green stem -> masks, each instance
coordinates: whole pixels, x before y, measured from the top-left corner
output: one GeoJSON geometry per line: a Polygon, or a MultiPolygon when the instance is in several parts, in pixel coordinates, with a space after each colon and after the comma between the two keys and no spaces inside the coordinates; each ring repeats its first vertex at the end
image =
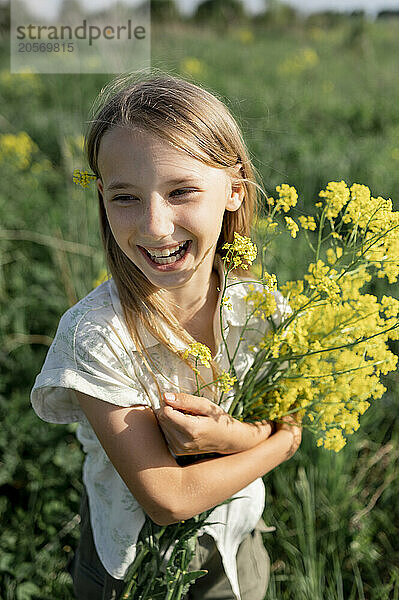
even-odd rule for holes
{"type": "Polygon", "coordinates": [[[383,363],[387,360],[381,360],[371,363],[370,361],[366,364],[359,367],[354,367],[349,369],[338,371],[334,371],[330,373],[319,375],[295,375],[297,376],[282,375],[281,379],[285,380],[306,379],[318,379],[330,377],[334,377],[338,375],[349,373],[353,371],[356,371],[376,366],[383,363]]]}
{"type": "Polygon", "coordinates": [[[223,318],[223,301],[227,287],[227,279],[228,275],[232,269],[231,264],[231,260],[225,272],[222,294],[221,299],[219,310],[220,324],[221,335],[228,358],[230,365],[231,363],[230,356],[228,347],[226,339],[224,335],[223,318]]]}
{"type": "MultiPolygon", "coordinates": [[[[154,558],[151,562],[152,564],[149,569],[148,567],[147,569],[147,573],[151,573],[152,577],[148,579],[147,584],[144,589],[140,597],[140,600],[152,600],[152,591],[151,589],[153,585],[154,579],[156,578],[157,572],[157,566],[158,565],[154,564],[154,558]],[[147,593],[151,593],[150,597],[147,593]]],[[[147,567],[149,566],[148,564],[147,567]]]]}
{"type": "Polygon", "coordinates": [[[321,216],[318,234],[318,239],[315,260],[316,264],[319,259],[319,258],[321,247],[322,234],[324,226],[326,216],[325,215],[325,210],[327,209],[324,209],[321,216]]]}
{"type": "Polygon", "coordinates": [[[316,253],[316,250],[310,240],[310,238],[308,232],[305,230],[304,229],[305,238],[309,246],[313,253],[316,253]]]}
{"type": "Polygon", "coordinates": [[[351,271],[351,267],[355,266],[368,251],[374,245],[381,239],[385,237],[390,232],[395,229],[399,227],[399,225],[395,225],[379,236],[377,233],[373,242],[373,238],[367,241],[372,241],[365,249],[361,251],[360,255],[356,257],[356,259],[341,273],[337,279],[337,281],[347,273],[351,271]]]}
{"type": "Polygon", "coordinates": [[[305,357],[313,355],[341,349],[346,348],[352,347],[361,343],[363,343],[380,335],[382,335],[399,327],[399,320],[393,326],[386,329],[377,333],[349,343],[344,345],[334,346],[320,350],[307,352],[306,354],[296,355],[287,355],[279,358],[280,361],[283,362],[287,360],[296,360],[305,357]]]}
{"type": "Polygon", "coordinates": [[[199,393],[200,389],[198,375],[197,371],[198,367],[198,356],[196,356],[195,361],[195,369],[196,369],[194,373],[195,373],[195,378],[197,390],[196,391],[196,395],[199,396],[199,393]]]}
{"type": "Polygon", "coordinates": [[[128,599],[133,586],[136,586],[137,584],[135,580],[136,574],[143,561],[143,560],[149,551],[144,547],[142,547],[139,553],[136,557],[132,566],[132,570],[129,571],[129,581],[126,587],[122,596],[123,599],[128,599]]]}
{"type": "MultiPolygon", "coordinates": [[[[230,366],[229,370],[235,377],[236,373],[234,367],[234,361],[240,346],[244,338],[243,336],[246,330],[248,332],[248,325],[251,319],[258,310],[262,306],[263,301],[259,306],[255,307],[249,314],[242,329],[240,334],[240,338],[234,352],[233,356],[231,357],[228,350],[226,341],[223,334],[223,323],[222,310],[220,313],[220,323],[222,334],[222,338],[224,342],[226,348],[230,366]]],[[[225,284],[222,295],[222,299],[227,288],[231,287],[234,285],[247,284],[254,283],[259,284],[259,281],[254,280],[254,281],[237,282],[232,284],[226,285],[229,269],[225,274],[225,284]]],[[[235,410],[234,409],[237,403],[233,399],[234,408],[230,407],[229,414],[232,414],[231,410],[235,410]]],[[[220,405],[223,396],[223,392],[218,400],[220,405]]],[[[268,319],[270,323],[274,326],[273,320],[268,319]]],[[[266,303],[266,297],[264,301],[266,303]]]]}

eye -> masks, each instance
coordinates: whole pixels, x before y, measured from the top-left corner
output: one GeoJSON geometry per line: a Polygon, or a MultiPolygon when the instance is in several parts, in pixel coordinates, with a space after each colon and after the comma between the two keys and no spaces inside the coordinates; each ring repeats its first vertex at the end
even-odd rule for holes
{"type": "Polygon", "coordinates": [[[189,188],[182,188],[175,190],[171,193],[174,194],[177,192],[178,192],[177,196],[182,196],[190,194],[197,192],[197,190],[189,188]]]}
{"type": "MultiPolygon", "coordinates": [[[[127,204],[134,201],[136,197],[129,195],[119,195],[112,198],[112,202],[116,202],[120,204],[127,204]]],[[[196,193],[198,190],[189,188],[179,188],[179,189],[172,191],[171,194],[172,195],[179,197],[187,195],[196,193]]]]}
{"type": "Polygon", "coordinates": [[[134,200],[134,197],[129,195],[121,195],[114,197],[112,200],[112,202],[118,202],[122,204],[125,204],[129,202],[134,200]]]}

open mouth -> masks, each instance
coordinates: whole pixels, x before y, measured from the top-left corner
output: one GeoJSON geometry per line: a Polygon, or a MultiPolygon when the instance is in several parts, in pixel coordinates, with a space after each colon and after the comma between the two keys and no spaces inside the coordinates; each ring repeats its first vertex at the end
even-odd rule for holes
{"type": "Polygon", "coordinates": [[[154,263],[160,265],[172,264],[182,259],[185,255],[190,244],[190,240],[187,240],[181,244],[172,252],[168,251],[170,250],[159,251],[154,254],[150,253],[150,251],[143,247],[140,247],[145,253],[150,260],[154,263]]]}

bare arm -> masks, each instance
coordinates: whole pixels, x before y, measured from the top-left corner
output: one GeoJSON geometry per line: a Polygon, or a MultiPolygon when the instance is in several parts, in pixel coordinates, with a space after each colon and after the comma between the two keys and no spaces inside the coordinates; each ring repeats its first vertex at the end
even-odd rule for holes
{"type": "Polygon", "coordinates": [[[208,460],[183,467],[179,466],[169,451],[152,409],[142,406],[123,408],[86,395],[80,392],[76,392],[80,404],[108,456],[131,492],[146,512],[156,523],[164,525],[190,518],[221,503],[253,481],[271,470],[289,458],[296,450],[293,434],[289,429],[280,429],[266,440],[251,448],[242,452],[208,460]]]}

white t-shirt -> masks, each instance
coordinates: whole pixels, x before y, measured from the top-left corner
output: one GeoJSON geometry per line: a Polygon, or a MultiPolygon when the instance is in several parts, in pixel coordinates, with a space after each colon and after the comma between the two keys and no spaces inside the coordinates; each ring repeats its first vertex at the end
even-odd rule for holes
{"type": "MultiPolygon", "coordinates": [[[[107,572],[117,579],[122,579],[135,556],[137,539],[145,519],[144,512],[110,461],[80,406],[74,389],[115,405],[126,407],[141,405],[160,407],[157,387],[142,361],[128,332],[115,283],[110,279],[92,291],[63,315],[41,371],[37,377],[31,393],[31,403],[36,414],[45,421],[53,423],[79,422],[76,435],[84,450],[83,481],[87,490],[94,541],[99,556],[107,572]]],[[[236,563],[236,554],[241,541],[256,525],[264,510],[265,492],[263,482],[260,477],[235,495],[236,500],[215,508],[201,531],[209,533],[215,540],[234,593],[240,599],[236,563]]],[[[159,369],[156,378],[162,392],[169,391],[195,393],[195,382],[192,370],[177,356],[172,354],[146,330],[140,329],[142,340],[159,369]]],[[[248,292],[248,286],[236,281],[234,286],[228,289],[230,307],[222,306],[226,340],[231,356],[235,349],[250,308],[243,298],[248,292]]],[[[251,319],[252,326],[241,343],[234,362],[237,376],[241,379],[252,364],[253,354],[248,347],[257,342],[267,326],[267,322],[251,319]]],[[[221,290],[213,321],[217,349],[215,360],[221,370],[228,370],[229,365],[226,350],[221,339],[219,310],[221,297],[221,290]]],[[[287,305],[280,293],[276,292],[277,310],[273,317],[278,323],[287,310],[287,305]]],[[[222,290],[224,281],[223,262],[217,253],[214,266],[218,271],[222,290]]],[[[177,350],[184,350],[187,346],[166,329],[177,350]]],[[[212,370],[199,365],[200,372],[207,383],[212,380],[212,370]]],[[[232,400],[232,396],[227,393],[223,405],[226,411],[232,400]]],[[[208,398],[212,397],[207,387],[200,392],[208,398]]]]}

